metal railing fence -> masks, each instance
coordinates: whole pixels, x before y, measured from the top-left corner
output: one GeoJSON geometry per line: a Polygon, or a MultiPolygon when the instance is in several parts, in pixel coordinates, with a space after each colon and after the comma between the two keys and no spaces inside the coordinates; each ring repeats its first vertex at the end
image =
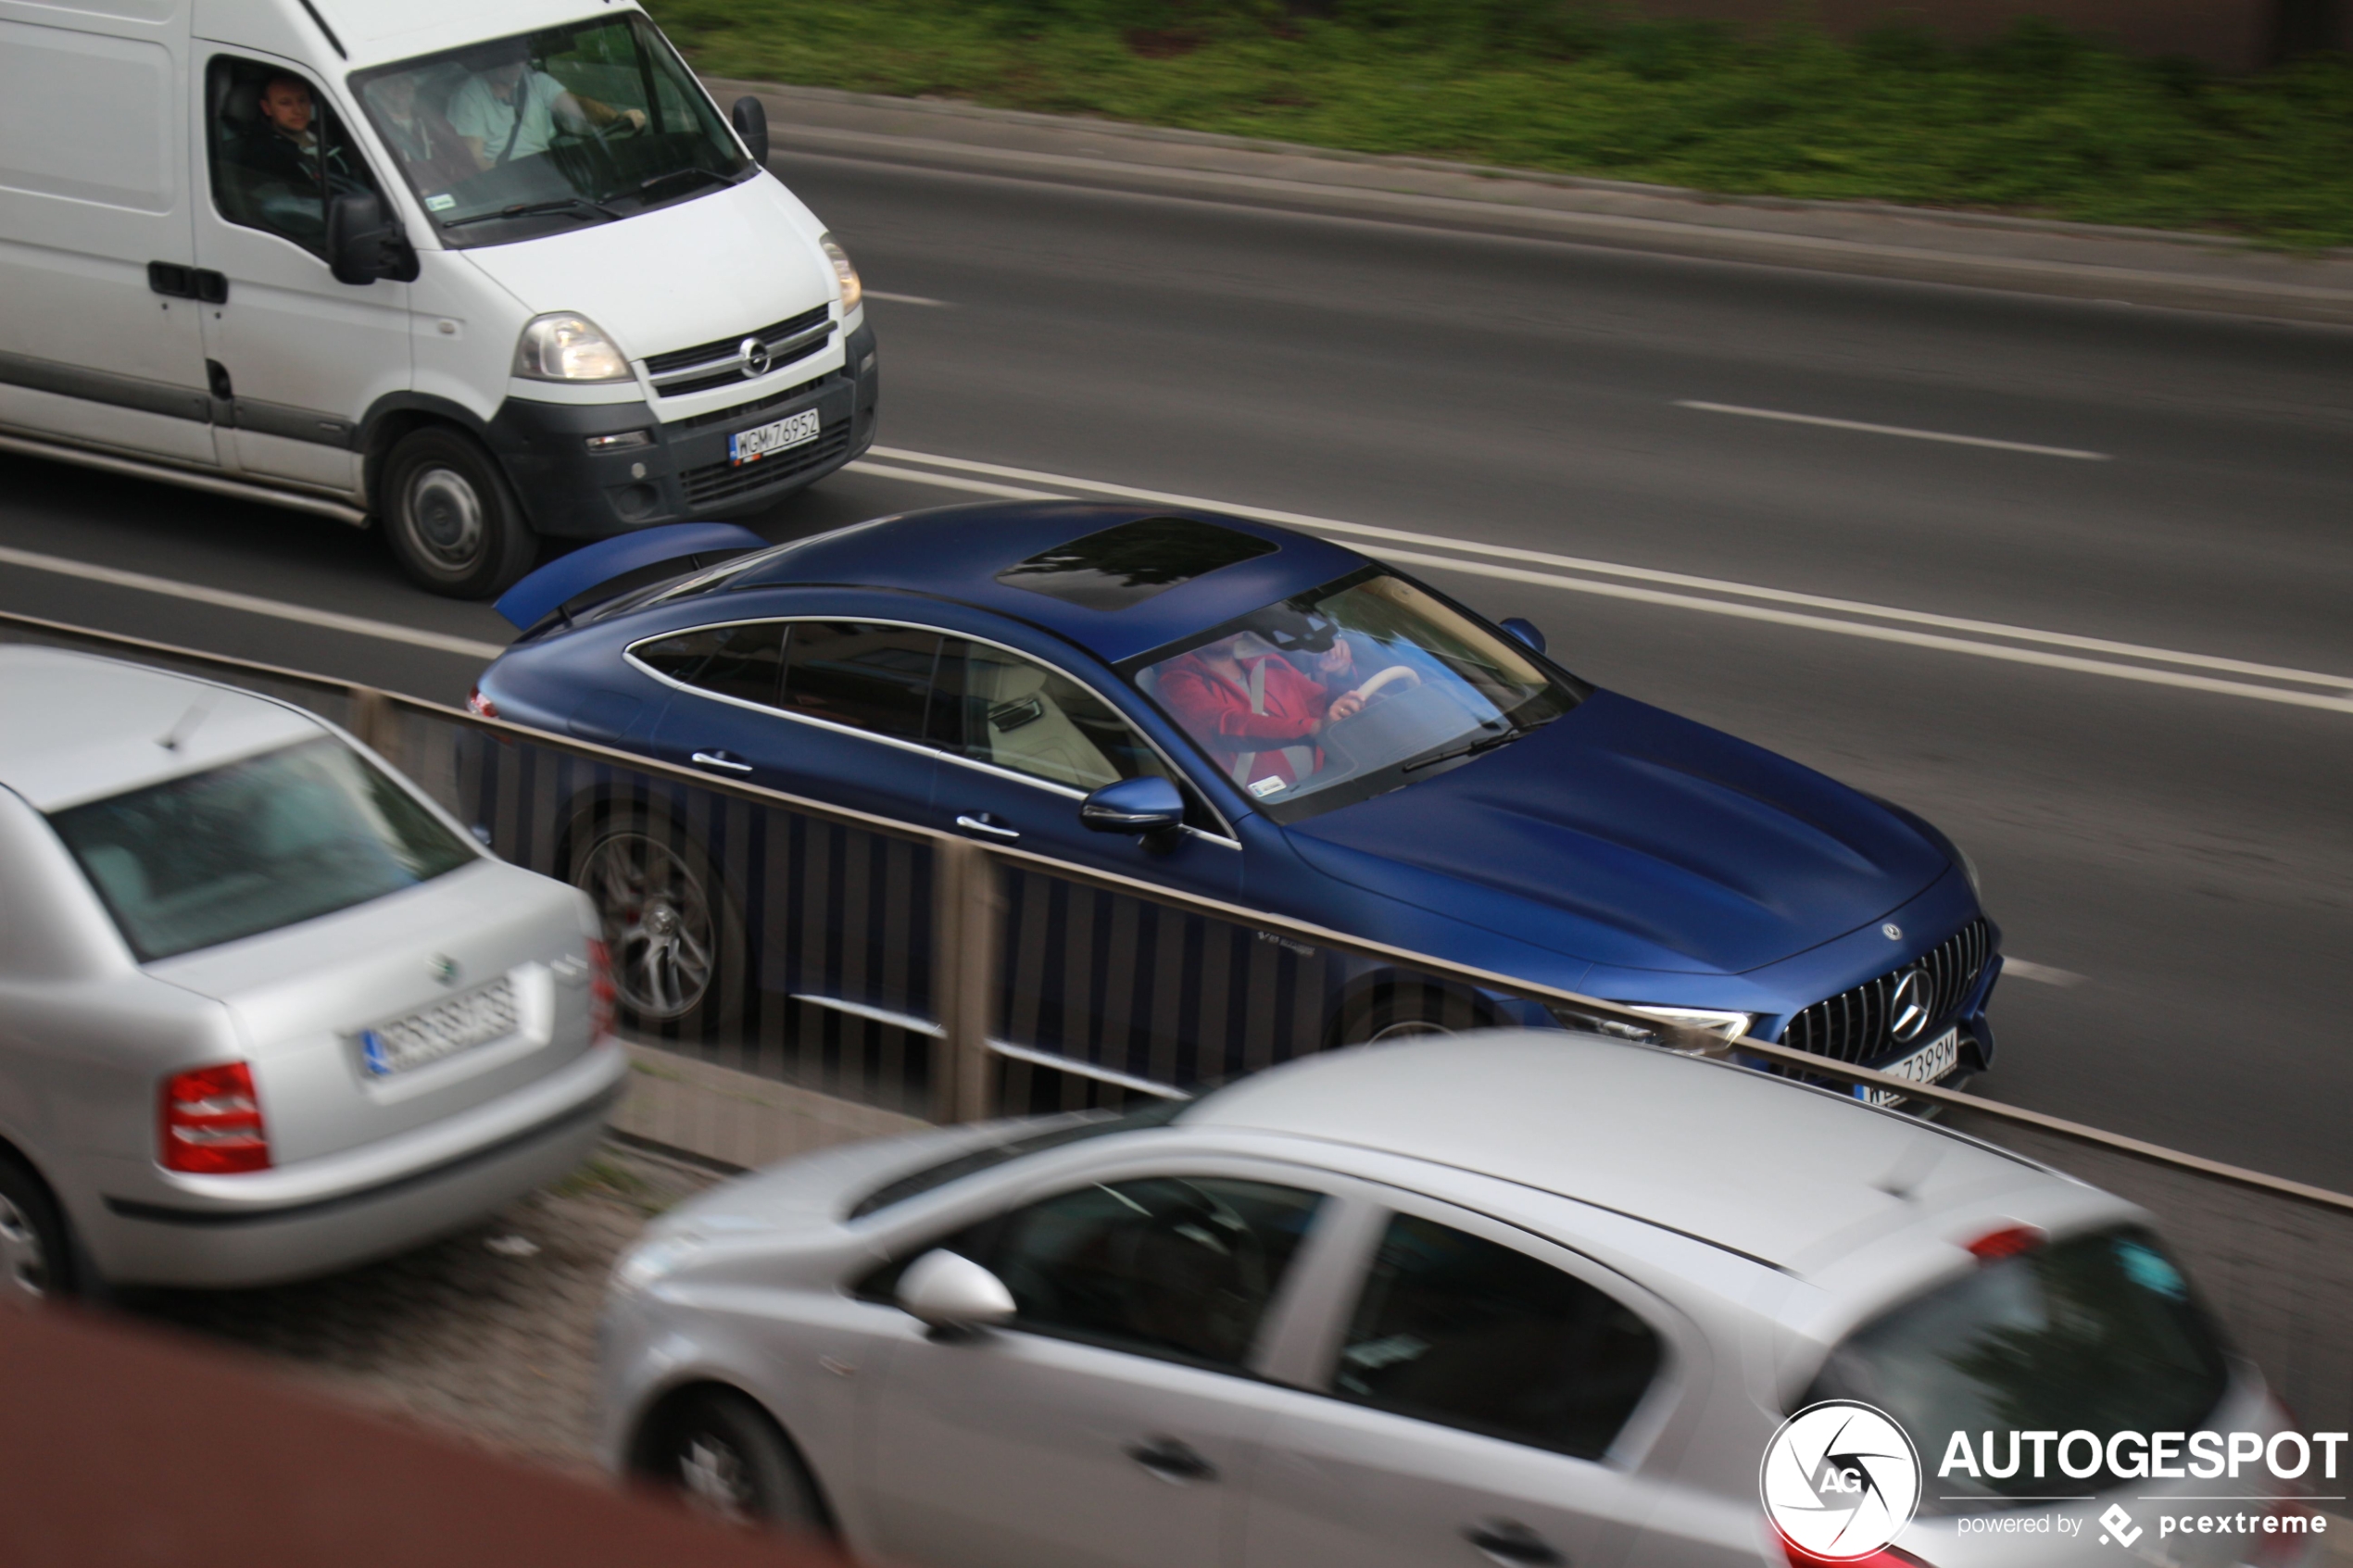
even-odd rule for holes
{"type": "Polygon", "coordinates": [[[1373,998],[1441,1029],[1563,1017],[1650,1035],[1668,1049],[1746,1060],[1815,1083],[1892,1090],[1945,1114],[1956,1127],[2119,1192],[2158,1214],[2239,1342],[2309,1425],[2341,1431],[2353,1415],[2353,1197],[2182,1152],[1968,1093],[1914,1083],[1767,1042],[1676,1029],[1618,1005],[1134,877],[731,780],[352,683],[18,615],[0,614],[0,639],[83,649],[221,681],[300,706],[341,725],[415,781],[509,859],[570,881],[595,874],[595,849],[615,835],[702,874],[718,996],[673,1018],[640,1017],[639,1039],[737,1071],[939,1123],[1172,1095],[1335,1046],[1373,998]]]}

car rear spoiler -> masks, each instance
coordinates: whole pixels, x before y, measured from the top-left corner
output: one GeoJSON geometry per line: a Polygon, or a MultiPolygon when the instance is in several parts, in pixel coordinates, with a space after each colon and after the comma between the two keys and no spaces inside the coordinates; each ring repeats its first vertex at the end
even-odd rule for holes
{"type": "MultiPolygon", "coordinates": [[[[495,603],[497,613],[525,632],[595,590],[658,566],[673,563],[682,573],[732,556],[768,547],[768,541],[746,528],[724,522],[669,524],[600,541],[569,553],[525,576],[495,603]]],[[[614,588],[615,595],[635,584],[622,583],[614,588]]]]}

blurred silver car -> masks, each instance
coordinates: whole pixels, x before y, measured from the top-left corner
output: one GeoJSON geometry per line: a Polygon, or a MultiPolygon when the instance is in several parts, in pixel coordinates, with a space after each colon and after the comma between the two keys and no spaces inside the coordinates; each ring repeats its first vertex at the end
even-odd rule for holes
{"type": "MultiPolygon", "coordinates": [[[[2112,1560],[2096,1515],[2119,1495],[2177,1493],[2199,1482],[1980,1480],[1935,1474],[1948,1431],[2008,1424],[2272,1430],[2284,1418],[2250,1368],[2232,1359],[2142,1212],[2115,1198],[1951,1132],[1756,1072],[1586,1036],[1514,1032],[1366,1047],[1281,1066],[1179,1107],[951,1129],[832,1151],[723,1185],[664,1217],[616,1267],[602,1330],[606,1459],[617,1469],[686,1487],[722,1511],[835,1531],[855,1557],[949,1568],[1377,1568],[1799,1563],[1760,1502],[1760,1464],[1784,1419],[1824,1399],[1858,1399],[1888,1413],[1919,1445],[1919,1514],[1873,1562],[2011,1568],[2112,1560]],[[1987,1517],[2025,1521],[2024,1533],[1985,1533],[1987,1517]]],[[[2178,1565],[2238,1562],[2246,1538],[2204,1534],[2166,1543],[2178,1565]]],[[[2291,1562],[2317,1543],[2281,1536],[2251,1562],[2291,1562]]]]}
{"type": "Polygon", "coordinates": [[[592,909],[577,891],[499,862],[397,774],[312,714],[245,692],[137,666],[41,647],[0,646],[0,1292],[68,1295],[105,1285],[245,1286],[328,1272],[460,1227],[580,1162],[626,1075],[592,909]]]}

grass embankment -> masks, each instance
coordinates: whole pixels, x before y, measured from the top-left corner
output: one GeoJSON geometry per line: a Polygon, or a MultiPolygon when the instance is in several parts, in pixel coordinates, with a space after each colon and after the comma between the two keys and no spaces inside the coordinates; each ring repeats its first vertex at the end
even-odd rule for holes
{"type": "Polygon", "coordinates": [[[2353,57],[2323,56],[2250,79],[2221,79],[2187,62],[2133,58],[2042,24],[2024,23],[1996,44],[1965,51],[1900,28],[1842,45],[1796,22],[1760,37],[1699,24],[1642,22],[1543,0],[651,0],[655,15],[704,72],[905,95],[940,94],[988,105],[1246,134],[1367,152],[1412,154],[1743,194],[1889,202],[2241,234],[2296,247],[2353,244],[2353,57]]]}

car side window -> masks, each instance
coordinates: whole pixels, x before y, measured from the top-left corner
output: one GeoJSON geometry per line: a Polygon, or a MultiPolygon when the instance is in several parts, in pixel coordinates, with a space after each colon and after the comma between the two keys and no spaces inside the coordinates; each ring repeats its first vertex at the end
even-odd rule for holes
{"type": "Polygon", "coordinates": [[[1089,688],[1066,674],[1006,649],[950,637],[942,648],[931,739],[951,753],[1086,792],[1123,779],[1169,774],[1156,751],[1128,721],[1089,688]]]}
{"type": "Polygon", "coordinates": [[[786,623],[771,621],[700,629],[637,646],[631,652],[639,662],[684,684],[766,706],[775,706],[782,674],[786,623]]]}
{"type": "MultiPolygon", "coordinates": [[[[1256,1181],[1202,1176],[1146,1178],[1080,1187],[993,1218],[936,1244],[984,1264],[1004,1283],[1016,1300],[1016,1328],[1126,1351],[1226,1370],[1243,1368],[1269,1308],[1324,1199],[1319,1193],[1256,1181]]],[[[866,1299],[888,1300],[906,1264],[929,1248],[919,1248],[860,1282],[856,1293],[866,1299]]]]}
{"type": "Polygon", "coordinates": [[[900,740],[922,741],[925,735],[925,710],[941,639],[938,633],[908,627],[849,621],[794,621],[787,644],[781,705],[786,709],[900,740]]]}
{"type": "Polygon", "coordinates": [[[1391,1215],[1353,1313],[1333,1377],[1333,1392],[1342,1399],[1410,1417],[1588,1459],[1600,1459],[1635,1409],[1664,1360],[1658,1335],[1641,1318],[1603,1291],[1522,1251],[1426,1219],[1403,1213],[1391,1215]]]}
{"type": "Polygon", "coordinates": [[[335,195],[380,188],[340,118],[310,81],[289,68],[257,60],[215,56],[207,70],[208,152],[216,209],[230,222],[275,233],[324,258],[327,207],[335,195]]]}

